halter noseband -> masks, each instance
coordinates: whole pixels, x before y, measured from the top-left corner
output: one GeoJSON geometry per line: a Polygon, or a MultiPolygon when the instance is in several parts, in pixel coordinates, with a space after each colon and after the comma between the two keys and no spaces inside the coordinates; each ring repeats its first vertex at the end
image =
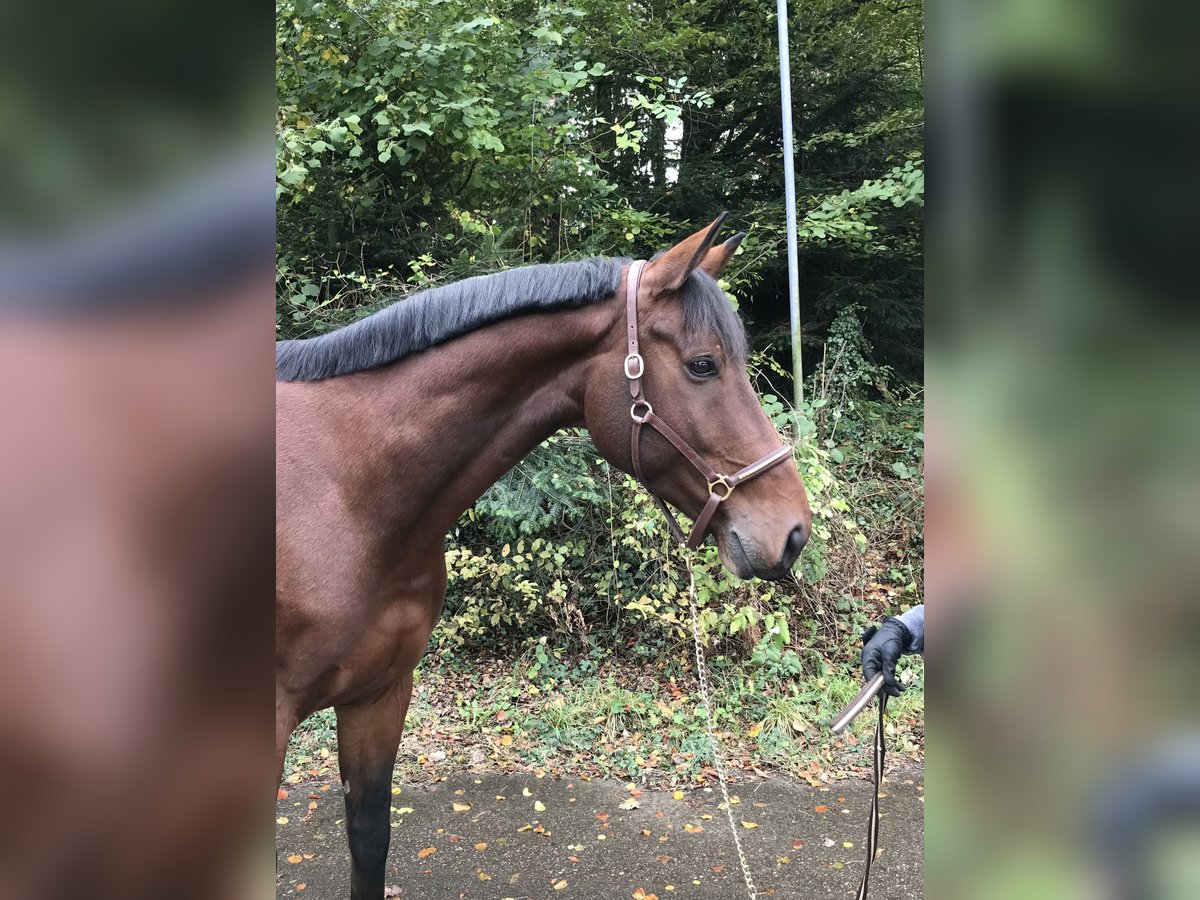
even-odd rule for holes
{"type": "Polygon", "coordinates": [[[723,475],[716,472],[672,429],[657,415],[643,393],[641,382],[645,370],[644,361],[639,352],[637,295],[646,261],[639,260],[631,263],[627,276],[626,294],[628,335],[628,353],[624,363],[624,373],[628,381],[632,402],[630,413],[632,421],[631,446],[632,463],[637,480],[645,486],[666,517],[673,534],[691,550],[699,547],[707,533],[708,527],[720,504],[728,498],[737,486],[768,471],[784,461],[792,459],[792,448],[786,444],[731,475],[723,475]],[[650,488],[642,474],[640,459],[640,435],[643,425],[649,425],[666,438],[693,467],[705,478],[710,494],[686,539],[669,507],[650,488]]]}

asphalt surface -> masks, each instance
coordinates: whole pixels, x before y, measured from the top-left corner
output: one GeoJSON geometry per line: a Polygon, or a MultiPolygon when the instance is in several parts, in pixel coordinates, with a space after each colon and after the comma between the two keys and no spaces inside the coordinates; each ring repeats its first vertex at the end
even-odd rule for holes
{"type": "MultiPolygon", "coordinates": [[[[624,781],[539,778],[528,775],[474,777],[468,774],[432,785],[404,786],[392,798],[392,827],[388,869],[389,896],[411,899],[613,900],[639,898],[710,900],[747,896],[718,788],[688,790],[677,800],[673,792],[644,791],[635,796],[624,781]]],[[[852,778],[821,789],[788,778],[733,786],[736,802],[732,807],[760,897],[843,900],[854,897],[861,877],[871,785],[852,778]]],[[[340,783],[333,781],[288,785],[289,795],[277,803],[277,897],[329,900],[349,897],[349,860],[340,783]]],[[[870,897],[879,900],[913,900],[923,897],[923,773],[918,767],[889,774],[882,805],[881,854],[873,867],[870,897]]]]}

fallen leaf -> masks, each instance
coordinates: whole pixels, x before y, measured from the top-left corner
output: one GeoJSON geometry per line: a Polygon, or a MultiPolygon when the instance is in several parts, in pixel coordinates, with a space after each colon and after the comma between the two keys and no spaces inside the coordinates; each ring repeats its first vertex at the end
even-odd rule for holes
{"type": "Polygon", "coordinates": [[[534,807],[535,811],[544,812],[546,808],[544,804],[539,800],[534,802],[534,807]]]}
{"type": "Polygon", "coordinates": [[[742,827],[748,829],[753,829],[759,827],[757,823],[749,821],[743,820],[741,822],[742,827]]]}
{"type": "Polygon", "coordinates": [[[824,813],[828,811],[828,807],[826,805],[822,804],[815,807],[815,811],[818,813],[824,813]]]}
{"type": "Polygon", "coordinates": [[[282,788],[279,788],[277,794],[277,799],[281,801],[287,799],[288,795],[288,791],[282,788]]]}
{"type": "Polygon", "coordinates": [[[553,886],[556,891],[560,891],[566,889],[568,886],[568,880],[562,879],[555,883],[553,886]]]}
{"type": "Polygon", "coordinates": [[[712,871],[719,874],[724,871],[724,865],[716,865],[711,867],[712,871]]]}
{"type": "Polygon", "coordinates": [[[418,852],[418,858],[423,859],[437,852],[437,848],[432,846],[423,849],[418,852]]]}
{"type": "Polygon", "coordinates": [[[659,854],[656,858],[659,862],[664,864],[668,863],[672,861],[673,857],[665,854],[659,854]]]}
{"type": "Polygon", "coordinates": [[[491,875],[481,870],[477,872],[479,880],[484,881],[490,881],[492,877],[491,875]]]}
{"type": "Polygon", "coordinates": [[[792,842],[793,849],[797,850],[801,849],[804,845],[803,840],[798,839],[794,839],[792,842]]]}
{"type": "Polygon", "coordinates": [[[640,803],[635,799],[631,798],[619,804],[618,808],[624,810],[632,810],[640,807],[640,803]]]}
{"type": "Polygon", "coordinates": [[[844,841],[843,843],[843,847],[848,849],[852,849],[854,846],[853,842],[848,841],[844,841]]]}
{"type": "Polygon", "coordinates": [[[487,846],[488,846],[486,842],[479,842],[474,845],[474,849],[478,851],[486,850],[487,846]]]}
{"type": "Polygon", "coordinates": [[[467,811],[471,809],[471,805],[468,803],[457,802],[453,802],[452,807],[455,812],[463,812],[467,811]]]}
{"type": "Polygon", "coordinates": [[[287,861],[291,864],[299,864],[304,858],[300,855],[296,854],[292,854],[287,857],[287,861]]]}
{"type": "Polygon", "coordinates": [[[694,825],[688,822],[685,826],[685,831],[691,833],[699,833],[705,830],[702,825],[694,825]]]}
{"type": "Polygon", "coordinates": [[[513,737],[510,735],[503,735],[500,742],[502,746],[508,747],[512,745],[513,741],[513,737]]]}
{"type": "Polygon", "coordinates": [[[395,809],[396,813],[401,815],[408,814],[414,812],[414,809],[411,807],[402,807],[395,809]]]}
{"type": "Polygon", "coordinates": [[[278,817],[276,821],[278,825],[286,825],[289,821],[288,817],[278,817]]]}
{"type": "Polygon", "coordinates": [[[533,792],[527,787],[523,787],[522,792],[523,797],[531,797],[533,792]]]}
{"type": "Polygon", "coordinates": [[[684,796],[683,792],[679,790],[673,792],[672,796],[674,800],[682,800],[684,796]]]}

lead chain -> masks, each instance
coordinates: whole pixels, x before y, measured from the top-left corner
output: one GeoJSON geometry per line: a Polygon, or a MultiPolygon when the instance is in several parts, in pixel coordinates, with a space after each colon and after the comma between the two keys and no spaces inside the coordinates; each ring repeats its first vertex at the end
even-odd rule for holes
{"type": "Polygon", "coordinates": [[[757,900],[757,893],[746,856],[743,850],[732,810],[726,775],[715,730],[707,676],[707,667],[699,631],[694,572],[691,553],[685,552],[684,557],[689,578],[689,589],[688,598],[691,616],[696,666],[702,701],[704,706],[707,735],[710,743],[714,767],[717,773],[726,813],[750,900],[757,900]]]}

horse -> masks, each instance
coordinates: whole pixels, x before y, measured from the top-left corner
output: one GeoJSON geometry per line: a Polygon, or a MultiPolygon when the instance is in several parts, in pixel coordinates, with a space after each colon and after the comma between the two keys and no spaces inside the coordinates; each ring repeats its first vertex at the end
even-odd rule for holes
{"type": "Polygon", "coordinates": [[[351,900],[377,900],[384,897],[391,779],[413,686],[413,674],[442,610],[447,583],[445,535],[480,495],[541,442],[563,427],[585,426],[598,452],[614,467],[635,475],[654,497],[695,518],[690,546],[714,533],[722,563],[740,578],[782,579],[798,557],[811,531],[811,510],[791,453],[762,409],[748,376],[746,339],[738,315],[716,282],[745,234],[716,243],[723,216],[648,262],[604,258],[520,267],[427,290],[326,335],[276,344],[277,418],[277,602],[276,699],[277,773],[281,776],[289,737],[300,721],[320,708],[334,707],[352,872],[351,900]]]}

